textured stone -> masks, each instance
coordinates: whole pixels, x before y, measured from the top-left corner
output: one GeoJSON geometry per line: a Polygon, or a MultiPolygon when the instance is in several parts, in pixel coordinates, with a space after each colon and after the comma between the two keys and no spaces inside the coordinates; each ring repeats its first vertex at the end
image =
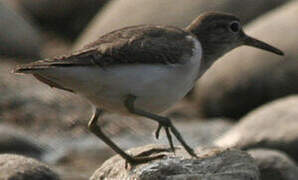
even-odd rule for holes
{"type": "Polygon", "coordinates": [[[298,147],[298,108],[297,110],[298,102],[298,96],[291,96],[289,97],[283,98],[263,106],[253,111],[241,119],[240,122],[228,131],[221,137],[215,140],[215,145],[222,147],[234,147],[243,149],[260,148],[270,148],[280,150],[285,152],[298,161],[298,153],[297,155],[298,147]]]}
{"type": "Polygon", "coordinates": [[[296,180],[298,176],[298,168],[296,164],[289,156],[284,153],[283,152],[269,149],[253,149],[248,151],[248,152],[256,161],[258,165],[260,171],[261,177],[262,180],[296,180]]]}
{"type": "Polygon", "coordinates": [[[298,23],[297,19],[298,1],[293,1],[261,17],[244,28],[247,34],[257,38],[275,46],[284,51],[285,55],[284,57],[273,54],[268,52],[245,46],[232,51],[215,63],[197,83],[195,94],[196,100],[198,103],[199,110],[204,117],[226,117],[238,119],[251,110],[265,103],[273,100],[277,98],[297,93],[298,89],[297,83],[298,79],[298,70],[297,72],[298,63],[297,59],[298,55],[297,49],[298,45],[297,33],[298,23]]]}
{"type": "Polygon", "coordinates": [[[111,158],[104,163],[93,175],[89,180],[110,179],[136,179],[140,180],[159,179],[178,180],[200,179],[205,180],[209,179],[216,180],[255,180],[259,179],[259,172],[255,162],[248,154],[242,151],[231,149],[232,150],[210,149],[200,150],[199,159],[190,158],[181,148],[177,149],[176,156],[171,153],[161,151],[163,147],[155,145],[147,145],[147,146],[131,149],[129,154],[138,154],[147,152],[154,152],[151,154],[164,154],[168,157],[143,164],[125,169],[125,161],[118,155],[111,158]]]}
{"type": "Polygon", "coordinates": [[[0,157],[0,179],[3,180],[59,180],[59,176],[46,165],[33,159],[22,156],[10,154],[1,154],[0,157]]]}

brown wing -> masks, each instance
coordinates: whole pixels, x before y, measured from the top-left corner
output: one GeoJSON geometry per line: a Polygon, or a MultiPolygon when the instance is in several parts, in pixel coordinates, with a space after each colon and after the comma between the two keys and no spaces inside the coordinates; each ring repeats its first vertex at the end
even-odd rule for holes
{"type": "Polygon", "coordinates": [[[163,64],[170,64],[183,63],[184,59],[181,58],[186,55],[192,55],[193,43],[191,40],[186,39],[186,36],[191,34],[181,29],[175,27],[169,26],[161,26],[143,25],[138,26],[130,27],[115,31],[103,36],[96,41],[86,46],[86,48],[96,48],[98,52],[104,56],[102,57],[107,57],[106,64],[111,65],[116,64],[139,63],[145,63],[152,64],[156,63],[163,64]]]}
{"type": "Polygon", "coordinates": [[[185,37],[190,34],[181,29],[169,26],[159,26],[141,25],[121,29],[107,34],[101,37],[96,41],[88,45],[83,49],[68,56],[63,56],[45,60],[37,61],[30,64],[24,65],[17,68],[15,72],[21,72],[32,71],[54,67],[61,66],[65,67],[70,66],[84,66],[97,65],[101,67],[104,67],[112,65],[140,63],[151,64],[157,63],[164,64],[171,64],[182,63],[186,60],[185,56],[186,55],[192,56],[193,43],[185,37]]]}

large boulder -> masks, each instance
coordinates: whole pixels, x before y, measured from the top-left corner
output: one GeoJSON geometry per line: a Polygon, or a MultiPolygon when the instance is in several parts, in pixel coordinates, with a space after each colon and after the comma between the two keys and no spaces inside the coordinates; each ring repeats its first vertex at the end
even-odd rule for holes
{"type": "Polygon", "coordinates": [[[277,100],[273,102],[263,106],[253,111],[241,119],[239,123],[237,124],[223,135],[216,140],[214,144],[221,147],[231,147],[243,149],[260,148],[270,148],[286,152],[289,156],[290,155],[293,159],[298,160],[298,153],[297,155],[298,147],[298,108],[297,110],[298,102],[298,96],[296,95],[277,100]]]}
{"type": "Polygon", "coordinates": [[[298,53],[297,49],[298,45],[297,33],[298,23],[297,18],[298,4],[297,0],[287,4],[282,7],[267,14],[258,19],[244,28],[247,34],[267,42],[283,50],[286,55],[283,57],[250,47],[242,47],[232,51],[215,63],[198,82],[196,87],[195,94],[196,100],[198,104],[199,110],[204,117],[227,117],[237,119],[241,117],[251,110],[267,102],[290,94],[294,94],[298,92],[298,87],[296,82],[298,81],[298,53]]]}
{"type": "Polygon", "coordinates": [[[245,152],[238,150],[230,149],[232,150],[214,149],[210,149],[200,150],[199,158],[189,158],[188,154],[180,148],[177,150],[175,156],[173,153],[169,152],[161,146],[153,145],[149,145],[129,150],[129,153],[134,155],[143,153],[152,156],[164,154],[166,157],[143,164],[126,168],[125,161],[118,155],[115,156],[106,161],[92,176],[89,180],[112,179],[132,179],[145,180],[156,179],[181,180],[200,179],[205,180],[209,179],[216,180],[259,180],[259,172],[255,161],[245,152]]]}
{"type": "Polygon", "coordinates": [[[142,24],[166,24],[184,27],[189,24],[192,20],[200,14],[206,11],[222,11],[235,14],[241,18],[244,23],[249,21],[269,10],[270,10],[290,0],[265,0],[261,1],[255,0],[246,1],[228,0],[223,0],[219,1],[215,0],[182,0],[141,0],[143,1],[135,0],[113,0],[108,4],[104,10],[97,15],[81,36],[75,46],[75,50],[94,40],[100,36],[113,30],[128,26],[142,24]]]}

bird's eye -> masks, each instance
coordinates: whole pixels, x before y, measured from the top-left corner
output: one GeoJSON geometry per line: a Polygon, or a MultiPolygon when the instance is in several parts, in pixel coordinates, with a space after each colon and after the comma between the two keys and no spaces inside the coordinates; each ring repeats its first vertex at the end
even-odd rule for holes
{"type": "Polygon", "coordinates": [[[232,21],[234,22],[230,23],[229,27],[230,31],[233,31],[231,32],[236,33],[240,31],[241,27],[240,23],[237,21],[232,21]]]}

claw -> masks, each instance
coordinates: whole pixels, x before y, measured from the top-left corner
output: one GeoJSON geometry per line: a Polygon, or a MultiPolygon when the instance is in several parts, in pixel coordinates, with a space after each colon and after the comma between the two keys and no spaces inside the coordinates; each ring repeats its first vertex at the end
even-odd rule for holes
{"type": "Polygon", "coordinates": [[[155,160],[164,158],[167,155],[163,154],[158,155],[149,157],[139,156],[135,156],[128,160],[127,158],[125,161],[125,169],[128,169],[128,165],[132,166],[131,167],[135,165],[142,164],[155,160]]]}
{"type": "Polygon", "coordinates": [[[198,158],[193,149],[189,146],[186,143],[178,131],[173,125],[171,122],[166,122],[168,123],[159,123],[157,130],[155,132],[155,136],[157,140],[159,138],[159,134],[162,128],[164,128],[166,133],[169,144],[172,151],[173,152],[175,153],[175,148],[173,144],[171,133],[173,133],[178,140],[187,152],[193,157],[198,158]]]}
{"type": "Polygon", "coordinates": [[[198,156],[197,156],[192,148],[185,143],[187,142],[185,142],[180,134],[177,129],[173,126],[171,126],[171,131],[176,137],[181,144],[188,153],[193,157],[198,158],[198,156]]]}
{"type": "Polygon", "coordinates": [[[167,138],[169,142],[170,147],[172,152],[175,152],[175,148],[173,144],[172,137],[168,126],[163,126],[163,125],[159,123],[157,130],[155,132],[155,138],[158,139],[159,139],[159,134],[162,128],[164,128],[167,136],[167,138]]]}

